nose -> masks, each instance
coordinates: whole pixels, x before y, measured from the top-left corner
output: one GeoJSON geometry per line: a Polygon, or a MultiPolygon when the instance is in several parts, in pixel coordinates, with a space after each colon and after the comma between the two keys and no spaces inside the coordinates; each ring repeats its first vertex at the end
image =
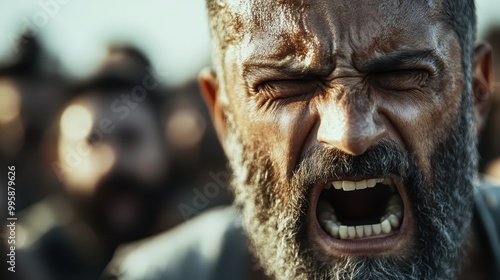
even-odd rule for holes
{"type": "Polygon", "coordinates": [[[351,93],[350,96],[344,96],[341,98],[329,97],[324,100],[324,102],[319,110],[320,124],[318,129],[317,138],[319,142],[340,150],[344,152],[355,156],[362,154],[373,145],[377,143],[386,133],[386,127],[380,123],[380,117],[377,112],[375,105],[368,99],[355,95],[359,93],[351,93]]]}

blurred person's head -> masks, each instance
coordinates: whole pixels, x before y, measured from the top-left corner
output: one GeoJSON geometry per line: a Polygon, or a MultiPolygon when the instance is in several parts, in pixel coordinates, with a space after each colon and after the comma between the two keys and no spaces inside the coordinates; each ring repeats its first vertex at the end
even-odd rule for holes
{"type": "Polygon", "coordinates": [[[64,108],[58,122],[59,128],[57,150],[58,159],[53,166],[66,191],[76,204],[80,212],[92,226],[98,235],[115,245],[152,234],[168,187],[169,155],[163,134],[163,123],[161,115],[162,100],[159,94],[159,86],[153,77],[144,71],[143,64],[128,63],[130,57],[123,55],[117,62],[113,56],[109,63],[114,65],[105,66],[106,71],[98,75],[90,82],[73,90],[72,97],[64,108]],[[108,69],[121,69],[114,64],[125,65],[130,70],[139,73],[145,73],[143,77],[129,76],[108,69]],[[130,69],[135,66],[140,69],[130,69]]]}
{"type": "Polygon", "coordinates": [[[450,279],[457,276],[470,230],[476,170],[476,135],[486,109],[491,91],[491,51],[486,44],[475,47],[475,10],[473,1],[286,1],[207,1],[212,41],[214,70],[204,70],[199,77],[217,131],[234,172],[232,181],[237,204],[242,210],[244,228],[251,242],[252,251],[266,271],[279,279],[450,279]]]}
{"type": "Polygon", "coordinates": [[[47,53],[35,35],[28,33],[20,37],[15,54],[8,59],[0,62],[0,163],[16,165],[17,171],[26,175],[18,179],[18,184],[25,186],[19,189],[16,204],[19,211],[40,200],[53,190],[54,183],[51,176],[47,176],[51,170],[44,163],[46,150],[42,149],[45,135],[62,105],[62,92],[66,82],[57,72],[56,59],[47,53]]]}
{"type": "Polygon", "coordinates": [[[192,174],[194,170],[204,169],[202,175],[207,175],[206,169],[213,171],[219,168],[224,168],[226,163],[224,154],[217,139],[213,126],[206,121],[209,119],[209,114],[203,101],[197,80],[192,80],[187,83],[175,89],[167,105],[168,113],[165,134],[179,164],[186,172],[192,174]]]}
{"type": "Polygon", "coordinates": [[[10,159],[19,152],[24,141],[24,126],[22,125],[21,112],[21,95],[15,80],[11,77],[5,76],[0,78],[0,96],[2,100],[0,103],[0,132],[2,136],[0,139],[0,154],[3,159],[9,158],[10,159]]]}
{"type": "Polygon", "coordinates": [[[171,99],[168,105],[168,113],[167,122],[165,128],[165,136],[169,144],[172,148],[177,161],[187,172],[192,174],[193,169],[198,169],[201,162],[201,145],[207,129],[206,117],[202,113],[200,103],[202,103],[201,97],[199,93],[197,82],[190,82],[176,90],[171,99]]]}
{"type": "Polygon", "coordinates": [[[59,105],[58,98],[63,85],[60,78],[44,70],[41,64],[42,60],[51,61],[47,54],[39,43],[37,38],[32,36],[28,33],[20,37],[16,51],[16,55],[10,60],[0,62],[0,97],[2,101],[0,105],[0,155],[5,159],[12,160],[23,150],[34,159],[37,155],[37,149],[43,134],[54,116],[50,113],[39,114],[47,109],[54,109],[59,105]]]}

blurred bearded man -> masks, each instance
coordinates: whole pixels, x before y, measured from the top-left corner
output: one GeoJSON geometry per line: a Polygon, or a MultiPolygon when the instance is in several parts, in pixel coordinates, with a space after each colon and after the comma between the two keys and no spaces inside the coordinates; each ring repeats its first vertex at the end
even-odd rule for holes
{"type": "Polygon", "coordinates": [[[475,45],[475,10],[473,1],[326,1],[241,1],[207,1],[212,42],[213,70],[207,69],[200,74],[200,84],[219,136],[233,169],[232,184],[244,231],[249,241],[251,253],[267,275],[275,279],[452,279],[489,278],[498,268],[498,237],[481,216],[473,221],[475,194],[482,183],[477,175],[476,140],[492,91],[491,48],[485,44],[475,45]]]}

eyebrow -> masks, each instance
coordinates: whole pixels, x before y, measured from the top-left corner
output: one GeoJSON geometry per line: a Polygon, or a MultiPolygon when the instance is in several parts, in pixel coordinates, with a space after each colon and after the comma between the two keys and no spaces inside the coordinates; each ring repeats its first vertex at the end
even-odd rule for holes
{"type": "MultiPolygon", "coordinates": [[[[443,62],[433,50],[430,49],[426,50],[401,50],[371,58],[363,62],[359,59],[353,58],[355,68],[362,72],[385,72],[398,70],[411,67],[428,67],[432,68],[432,72],[437,72],[442,68],[443,62]]],[[[244,62],[242,67],[243,74],[249,82],[255,81],[270,76],[277,78],[302,78],[327,76],[335,70],[335,65],[332,63],[327,63],[320,65],[312,66],[296,63],[292,60],[274,61],[257,60],[244,62]]]]}
{"type": "Polygon", "coordinates": [[[277,78],[302,78],[326,75],[332,71],[334,65],[326,64],[319,66],[314,66],[306,65],[289,60],[282,61],[255,61],[243,63],[243,75],[250,80],[257,80],[269,76],[274,76],[277,78]]]}
{"type": "Polygon", "coordinates": [[[372,71],[377,72],[392,71],[404,68],[424,65],[432,67],[434,72],[438,71],[441,67],[443,63],[441,59],[437,56],[433,50],[403,50],[388,54],[387,54],[370,59],[366,62],[360,64],[357,68],[364,72],[368,72],[372,71]]]}

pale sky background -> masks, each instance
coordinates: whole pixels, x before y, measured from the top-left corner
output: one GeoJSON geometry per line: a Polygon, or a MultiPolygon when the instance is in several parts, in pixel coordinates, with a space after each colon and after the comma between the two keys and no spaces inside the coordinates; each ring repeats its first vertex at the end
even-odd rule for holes
{"type": "MultiPolygon", "coordinates": [[[[0,61],[7,60],[15,55],[14,40],[26,26],[33,28],[41,37],[42,43],[50,53],[60,60],[66,73],[70,76],[82,78],[92,73],[99,65],[106,52],[106,48],[109,42],[132,42],[148,55],[154,66],[167,73],[166,82],[172,84],[180,84],[195,76],[202,67],[209,64],[209,41],[204,4],[205,0],[36,0],[0,0],[0,61]]],[[[500,25],[500,0],[477,0],[480,35],[489,25],[500,25]]]]}

